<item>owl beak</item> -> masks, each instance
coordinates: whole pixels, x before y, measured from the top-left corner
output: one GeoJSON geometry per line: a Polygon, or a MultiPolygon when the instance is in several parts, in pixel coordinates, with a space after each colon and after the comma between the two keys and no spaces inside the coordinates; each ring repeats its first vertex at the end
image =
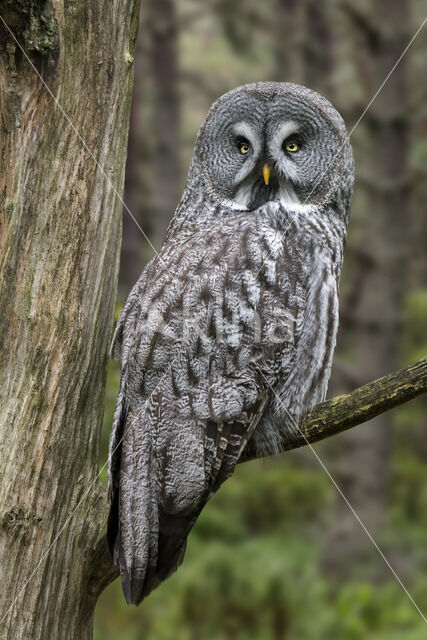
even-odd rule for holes
{"type": "Polygon", "coordinates": [[[270,184],[269,183],[270,175],[271,171],[270,167],[267,163],[263,165],[262,171],[264,180],[266,185],[270,184]]]}

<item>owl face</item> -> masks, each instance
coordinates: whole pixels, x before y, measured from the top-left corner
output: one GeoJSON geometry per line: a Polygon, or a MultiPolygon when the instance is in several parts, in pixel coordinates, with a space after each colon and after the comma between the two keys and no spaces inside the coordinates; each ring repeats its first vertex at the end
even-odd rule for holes
{"type": "Polygon", "coordinates": [[[196,145],[196,155],[209,190],[223,203],[235,209],[253,211],[269,201],[280,201],[285,205],[295,208],[319,204],[326,199],[330,200],[336,191],[347,190],[350,197],[352,185],[353,165],[351,150],[344,124],[339,114],[329,102],[314,92],[302,86],[285,83],[256,83],[238,88],[222,96],[212,107],[200,131],[196,145]]]}

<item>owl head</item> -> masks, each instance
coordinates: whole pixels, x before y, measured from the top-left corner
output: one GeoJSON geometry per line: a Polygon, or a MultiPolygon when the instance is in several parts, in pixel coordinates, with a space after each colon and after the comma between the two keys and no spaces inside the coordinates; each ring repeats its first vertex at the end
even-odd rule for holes
{"type": "Polygon", "coordinates": [[[223,205],[236,210],[253,211],[270,201],[280,201],[285,207],[296,209],[325,206],[346,222],[350,206],[354,169],[352,150],[344,123],[338,112],[325,98],[303,86],[287,83],[260,82],[239,87],[221,96],[211,107],[197,137],[193,162],[212,197],[223,205]]]}

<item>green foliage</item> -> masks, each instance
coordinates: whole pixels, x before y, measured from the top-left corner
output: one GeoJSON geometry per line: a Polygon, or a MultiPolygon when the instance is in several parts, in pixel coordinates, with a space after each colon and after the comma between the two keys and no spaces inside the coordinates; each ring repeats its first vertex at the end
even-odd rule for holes
{"type": "Polygon", "coordinates": [[[407,598],[403,598],[401,588],[393,581],[380,586],[362,583],[347,584],[338,594],[334,602],[334,619],[329,628],[329,637],[346,640],[360,640],[367,637],[371,640],[400,640],[421,639],[425,630],[425,624],[417,614],[413,606],[407,598]]]}
{"type": "MultiPolygon", "coordinates": [[[[181,568],[137,609],[126,607],[118,582],[114,583],[101,598],[97,613],[96,640],[193,640],[253,639],[258,640],[331,640],[361,640],[367,637],[373,640],[408,640],[422,637],[423,623],[397,583],[392,580],[376,585],[351,581],[341,584],[326,580],[319,567],[320,546],[309,532],[314,518],[321,518],[328,501],[329,488],[321,472],[307,471],[282,460],[279,467],[240,469],[206,508],[190,537],[185,560],[181,568]],[[252,516],[264,493],[265,505],[258,514],[257,533],[252,532],[252,516]],[[304,494],[308,499],[309,509],[301,508],[293,510],[304,494]],[[317,492],[317,514],[311,495],[314,483],[321,487],[317,492]],[[283,511],[276,513],[275,501],[283,498],[283,511]],[[299,501],[292,493],[292,486],[299,487],[299,501]],[[292,476],[291,486],[284,490],[284,482],[292,476]],[[271,512],[269,498],[273,494],[271,512]]],[[[422,601],[427,588],[425,584],[413,592],[422,601]]]]}
{"type": "Polygon", "coordinates": [[[313,518],[319,517],[328,503],[331,492],[327,479],[323,478],[319,470],[301,469],[291,463],[284,457],[280,466],[269,466],[254,462],[245,464],[237,468],[232,480],[227,483],[226,487],[218,492],[199,518],[196,529],[199,536],[203,538],[215,538],[219,535],[224,539],[235,540],[236,535],[241,539],[242,534],[249,537],[269,534],[272,529],[284,534],[297,530],[313,518]]]}

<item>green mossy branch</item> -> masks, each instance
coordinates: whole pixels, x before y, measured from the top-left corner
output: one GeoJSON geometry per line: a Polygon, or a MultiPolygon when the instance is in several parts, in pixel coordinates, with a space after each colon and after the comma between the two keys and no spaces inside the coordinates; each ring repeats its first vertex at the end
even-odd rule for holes
{"type": "MultiPolygon", "coordinates": [[[[299,432],[291,437],[284,438],[278,450],[266,452],[266,456],[275,454],[317,442],[363,423],[377,416],[422,394],[427,392],[427,356],[403,369],[375,380],[347,394],[336,397],[317,405],[308,413],[304,417],[299,426],[299,432]]],[[[253,459],[249,448],[247,455],[241,456],[240,463],[253,459]]]]}
{"type": "Polygon", "coordinates": [[[300,425],[301,436],[292,442],[288,449],[304,446],[308,442],[313,443],[336,434],[363,423],[386,411],[411,400],[427,391],[427,356],[419,361],[403,369],[375,380],[347,394],[339,396],[318,405],[304,417],[300,425]]]}

